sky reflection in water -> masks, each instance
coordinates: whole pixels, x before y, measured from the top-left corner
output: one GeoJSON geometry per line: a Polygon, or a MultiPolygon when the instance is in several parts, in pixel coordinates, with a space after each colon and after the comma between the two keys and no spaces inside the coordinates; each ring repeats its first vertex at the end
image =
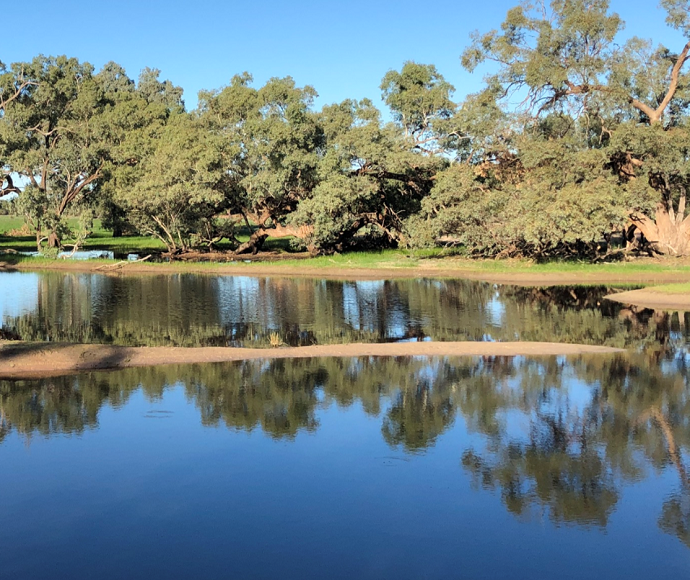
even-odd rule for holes
{"type": "Polygon", "coordinates": [[[687,470],[690,440],[687,358],[673,356],[660,366],[652,353],[621,357],[425,359],[322,359],[134,369],[44,380],[0,383],[3,524],[0,528],[0,578],[76,577],[401,578],[533,578],[538,577],[677,578],[690,573],[690,483],[687,470]]]}

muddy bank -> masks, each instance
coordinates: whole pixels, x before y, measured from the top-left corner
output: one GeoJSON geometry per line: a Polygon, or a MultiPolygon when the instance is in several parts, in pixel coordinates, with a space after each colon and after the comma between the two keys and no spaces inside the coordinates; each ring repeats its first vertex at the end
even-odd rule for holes
{"type": "Polygon", "coordinates": [[[690,294],[668,294],[654,291],[653,289],[641,289],[630,291],[612,294],[605,297],[607,299],[626,304],[660,310],[685,311],[690,311],[690,294]]]}
{"type": "Polygon", "coordinates": [[[508,356],[573,355],[593,353],[608,354],[625,351],[615,348],[573,344],[526,342],[422,342],[371,344],[320,345],[314,346],[264,349],[213,347],[195,348],[165,347],[123,347],[103,345],[62,344],[6,342],[0,345],[0,378],[33,378],[62,375],[85,371],[171,364],[204,363],[262,359],[295,358],[376,356],[508,356]]]}
{"type": "Polygon", "coordinates": [[[330,279],[335,280],[368,280],[424,278],[448,278],[473,280],[499,284],[527,286],[582,285],[607,284],[662,284],[690,281],[690,270],[674,270],[673,266],[684,267],[690,264],[673,262],[668,271],[661,270],[646,272],[605,271],[563,272],[531,272],[527,270],[511,271],[510,266],[499,272],[486,271],[476,267],[470,260],[463,261],[447,259],[443,260],[426,260],[410,266],[383,264],[379,267],[335,266],[312,266],[307,259],[299,264],[264,263],[174,263],[166,264],[162,263],[136,262],[107,265],[85,261],[56,260],[52,262],[42,261],[39,265],[27,259],[14,264],[0,264],[0,271],[22,270],[27,271],[53,270],[123,275],[187,273],[258,277],[274,276],[281,277],[330,279]]]}

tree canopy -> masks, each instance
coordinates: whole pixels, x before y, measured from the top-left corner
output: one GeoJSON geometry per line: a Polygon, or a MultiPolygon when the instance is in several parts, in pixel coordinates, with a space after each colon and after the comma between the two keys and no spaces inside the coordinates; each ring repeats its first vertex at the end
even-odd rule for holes
{"type": "Polygon", "coordinates": [[[316,90],[285,76],[255,87],[249,73],[238,74],[223,88],[200,92],[198,109],[186,111],[181,88],[162,78],[156,68],[145,68],[135,82],[118,63],[109,62],[99,71],[75,58],[40,56],[29,62],[0,65],[0,158],[3,168],[2,192],[19,194],[18,205],[40,244],[59,246],[67,233],[66,215],[100,216],[115,233],[136,232],[160,238],[171,253],[223,247],[235,253],[260,251],[268,237],[292,237],[294,245],[325,253],[354,248],[453,246],[470,256],[581,256],[599,259],[613,253],[640,252],[674,255],[690,255],[690,219],[686,202],[690,178],[690,3],[686,0],[660,0],[669,27],[679,32],[685,44],[668,47],[649,38],[622,38],[623,18],[610,10],[609,0],[552,0],[548,2],[524,2],[511,9],[495,30],[476,33],[461,56],[462,67],[488,71],[482,90],[457,102],[453,98],[455,90],[433,64],[409,62],[384,74],[380,87],[383,113],[369,100],[347,100],[315,109],[316,90]]]}

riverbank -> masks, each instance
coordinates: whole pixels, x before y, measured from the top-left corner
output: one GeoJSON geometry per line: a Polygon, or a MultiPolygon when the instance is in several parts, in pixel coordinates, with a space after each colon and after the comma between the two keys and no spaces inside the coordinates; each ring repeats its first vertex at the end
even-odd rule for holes
{"type": "Polygon", "coordinates": [[[319,257],[300,260],[286,259],[255,262],[250,259],[240,262],[172,262],[162,263],[140,262],[126,262],[111,260],[55,260],[7,256],[0,262],[5,271],[13,270],[30,271],[51,270],[126,275],[186,273],[264,277],[271,276],[356,280],[419,278],[462,278],[493,283],[532,286],[612,284],[642,285],[690,282],[690,259],[640,259],[629,262],[598,264],[555,262],[540,264],[525,260],[474,260],[452,257],[427,259],[396,250],[377,253],[361,253],[319,257]]]}
{"type": "Polygon", "coordinates": [[[627,304],[660,310],[669,310],[690,311],[690,284],[672,284],[664,286],[658,286],[613,294],[606,297],[607,299],[622,303],[627,304]]]}
{"type": "Polygon", "coordinates": [[[111,370],[124,368],[172,364],[186,364],[258,360],[330,357],[360,357],[364,356],[385,357],[412,356],[531,356],[597,354],[612,354],[626,351],[610,347],[557,343],[525,342],[422,342],[328,345],[266,349],[215,347],[190,348],[170,347],[123,347],[103,345],[5,342],[0,344],[0,378],[37,378],[97,370],[111,370]]]}

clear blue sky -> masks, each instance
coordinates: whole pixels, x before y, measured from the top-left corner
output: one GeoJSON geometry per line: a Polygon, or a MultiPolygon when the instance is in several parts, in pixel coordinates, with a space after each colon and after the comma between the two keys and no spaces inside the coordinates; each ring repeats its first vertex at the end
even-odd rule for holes
{"type": "MultiPolygon", "coordinates": [[[[347,3],[310,0],[271,0],[239,1],[197,0],[190,2],[153,0],[101,2],[90,0],[35,0],[28,4],[8,1],[3,7],[3,19],[13,34],[6,34],[0,49],[0,60],[6,63],[30,59],[37,54],[74,56],[100,67],[111,59],[124,66],[130,76],[136,78],[143,67],[160,68],[164,77],[183,87],[188,108],[195,108],[198,90],[223,87],[233,75],[246,70],[253,74],[257,87],[271,77],[292,75],[299,85],[312,84],[320,94],[317,105],[353,98],[369,97],[380,104],[379,82],[387,70],[398,68],[407,60],[433,64],[457,88],[456,100],[480,88],[482,73],[469,74],[461,69],[459,57],[473,30],[486,31],[499,26],[507,10],[518,0],[439,0],[431,2],[404,0],[353,0],[347,3]]],[[[682,38],[664,25],[664,12],[657,8],[657,0],[611,0],[612,7],[627,22],[625,36],[649,37],[679,51],[682,38]]]]}

